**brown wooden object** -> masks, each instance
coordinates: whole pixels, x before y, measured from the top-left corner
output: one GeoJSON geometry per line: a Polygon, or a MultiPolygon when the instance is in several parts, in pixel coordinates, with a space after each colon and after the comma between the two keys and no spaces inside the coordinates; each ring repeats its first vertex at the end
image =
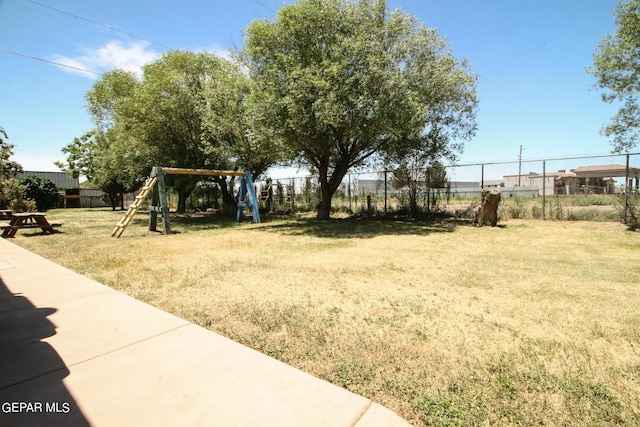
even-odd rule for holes
{"type": "Polygon", "coordinates": [[[501,192],[497,189],[490,189],[492,190],[482,189],[481,204],[476,213],[475,224],[479,226],[490,225],[494,228],[497,224],[498,217],[497,213],[501,197],[501,192]]]}

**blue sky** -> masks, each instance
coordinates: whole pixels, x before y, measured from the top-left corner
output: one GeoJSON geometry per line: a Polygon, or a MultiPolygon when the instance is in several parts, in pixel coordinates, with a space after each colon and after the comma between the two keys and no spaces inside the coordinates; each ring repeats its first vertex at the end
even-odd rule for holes
{"type": "MultiPolygon", "coordinates": [[[[598,132],[616,111],[616,107],[602,102],[599,91],[590,89],[596,80],[584,70],[592,63],[592,55],[597,44],[604,36],[615,31],[613,12],[617,0],[389,0],[390,9],[402,8],[447,38],[455,56],[468,59],[479,76],[478,132],[473,140],[467,142],[459,163],[517,160],[520,145],[523,159],[606,154],[612,150],[609,141],[598,132]]],[[[243,31],[254,19],[273,18],[282,1],[266,0],[242,0],[226,1],[184,0],[179,3],[156,0],[120,0],[100,1],[72,0],[0,0],[0,49],[98,72],[119,68],[137,70],[143,63],[153,60],[168,48],[222,52],[242,45],[243,31]],[[119,30],[113,30],[87,22],[77,16],[119,30]],[[42,5],[76,15],[72,17],[42,5]]],[[[15,147],[14,158],[28,170],[58,170],[52,162],[65,159],[60,149],[93,127],[85,108],[84,96],[98,76],[0,51],[0,126],[4,127],[15,147]]]]}

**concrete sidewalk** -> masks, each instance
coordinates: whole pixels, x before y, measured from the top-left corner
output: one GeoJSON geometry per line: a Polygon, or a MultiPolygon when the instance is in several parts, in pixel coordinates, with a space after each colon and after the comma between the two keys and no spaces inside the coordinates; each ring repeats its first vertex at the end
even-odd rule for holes
{"type": "Polygon", "coordinates": [[[44,259],[5,240],[0,238],[0,426],[138,426],[336,426],[379,427],[406,426],[410,425],[387,408],[301,371],[200,327],[129,297],[44,259]]]}

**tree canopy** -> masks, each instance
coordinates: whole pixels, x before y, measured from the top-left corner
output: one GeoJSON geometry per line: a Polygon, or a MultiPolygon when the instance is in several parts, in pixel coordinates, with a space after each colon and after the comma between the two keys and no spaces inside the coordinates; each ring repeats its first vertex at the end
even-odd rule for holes
{"type": "Polygon", "coordinates": [[[602,128],[602,133],[606,136],[612,138],[612,144],[614,152],[628,151],[637,145],[640,132],[640,0],[628,0],[617,5],[614,11],[617,28],[615,34],[608,35],[600,41],[593,56],[594,65],[586,69],[597,78],[596,87],[603,89],[602,100],[608,103],[619,102],[623,104],[610,123],[602,128]]]}
{"type": "Polygon", "coordinates": [[[300,0],[279,10],[275,21],[257,20],[247,28],[242,58],[256,86],[252,99],[255,119],[285,144],[290,156],[318,171],[321,191],[318,219],[329,218],[332,197],[348,170],[374,159],[400,159],[416,152],[429,153],[434,159],[443,156],[451,158],[462,149],[462,141],[471,137],[475,132],[476,94],[476,76],[470,73],[466,61],[457,62],[445,39],[410,15],[398,10],[390,12],[385,0],[300,0]]]}
{"type": "MultiPolygon", "coordinates": [[[[255,136],[247,106],[252,83],[238,65],[209,53],[197,53],[185,51],[169,51],[159,59],[146,65],[141,79],[128,72],[117,70],[104,74],[86,95],[88,109],[98,129],[66,146],[68,165],[58,165],[69,172],[81,170],[92,174],[103,188],[107,186],[115,190],[132,191],[147,176],[152,166],[215,169],[243,168],[252,171],[256,175],[262,173],[279,158],[279,152],[266,146],[269,140],[255,136]]],[[[187,198],[200,178],[188,176],[177,176],[168,178],[168,183],[179,193],[178,210],[184,212],[187,198]]],[[[234,204],[232,189],[227,186],[223,178],[213,178],[220,184],[225,204],[234,204]]]]}
{"type": "Polygon", "coordinates": [[[122,160],[128,155],[118,151],[119,145],[111,141],[110,135],[116,134],[116,129],[112,128],[105,129],[97,128],[81,136],[66,146],[62,150],[67,156],[67,163],[55,162],[62,171],[75,178],[81,175],[87,178],[91,183],[100,187],[110,200],[111,205],[114,210],[118,205],[124,210],[124,194],[138,189],[141,181],[140,176],[146,174],[149,170],[144,170],[139,166],[132,171],[131,167],[135,167],[134,162],[122,160]]]}
{"type": "Polygon", "coordinates": [[[18,181],[20,185],[24,186],[23,198],[27,200],[33,200],[35,203],[36,210],[42,212],[54,208],[61,198],[57,187],[54,182],[48,179],[35,176],[23,176],[18,181]]]}

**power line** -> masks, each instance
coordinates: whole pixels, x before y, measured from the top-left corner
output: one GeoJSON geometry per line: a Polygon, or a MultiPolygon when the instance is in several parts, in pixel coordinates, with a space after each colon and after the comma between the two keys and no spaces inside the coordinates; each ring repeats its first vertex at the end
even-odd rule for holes
{"type": "Polygon", "coordinates": [[[550,161],[571,160],[577,160],[597,158],[615,157],[624,156],[633,156],[640,155],[640,153],[613,153],[615,154],[588,155],[568,157],[560,157],[542,158],[523,160],[522,159],[518,160],[496,161],[489,162],[475,163],[455,164],[445,165],[445,167],[463,167],[470,166],[493,165],[515,164],[520,162],[525,163],[534,163],[550,161]]]}
{"type": "Polygon", "coordinates": [[[55,8],[48,5],[37,2],[33,0],[24,0],[35,5],[52,10],[59,13],[75,18],[109,30],[120,33],[139,40],[144,41],[157,46],[170,50],[171,48],[162,44],[153,41],[136,35],[119,29],[105,24],[82,17],[78,15],[55,8]]]}
{"type": "MultiPolygon", "coordinates": [[[[276,11],[270,7],[261,2],[257,0],[254,0],[254,2],[273,12],[273,13],[277,13],[277,11],[276,11]]],[[[29,1],[31,0],[26,0],[29,1]]]]}
{"type": "Polygon", "coordinates": [[[26,58],[47,63],[75,70],[93,74],[98,75],[102,75],[102,73],[69,65],[53,61],[24,54],[8,50],[0,49],[0,52],[6,53],[26,58]]]}

